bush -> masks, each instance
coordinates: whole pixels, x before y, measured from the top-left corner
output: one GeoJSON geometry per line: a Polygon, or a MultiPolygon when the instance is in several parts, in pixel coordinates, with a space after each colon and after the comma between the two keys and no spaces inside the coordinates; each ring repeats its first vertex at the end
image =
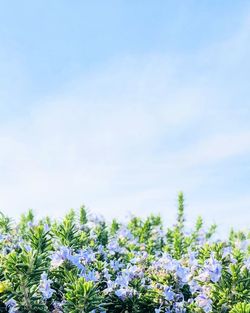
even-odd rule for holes
{"type": "Polygon", "coordinates": [[[183,196],[180,192],[177,221],[175,225],[165,231],[160,216],[150,216],[145,219],[134,217],[126,224],[114,220],[108,225],[104,220],[89,215],[83,206],[77,215],[73,210],[61,221],[52,221],[48,218],[36,222],[31,211],[21,217],[20,221],[17,225],[1,213],[0,220],[0,300],[0,312],[41,312],[99,313],[103,312],[122,313],[150,312],[155,313],[166,312],[216,312],[245,313],[250,312],[250,261],[249,234],[231,231],[228,240],[212,240],[216,228],[213,224],[207,231],[204,230],[202,218],[198,219],[193,231],[187,232],[185,228],[183,196]]]}

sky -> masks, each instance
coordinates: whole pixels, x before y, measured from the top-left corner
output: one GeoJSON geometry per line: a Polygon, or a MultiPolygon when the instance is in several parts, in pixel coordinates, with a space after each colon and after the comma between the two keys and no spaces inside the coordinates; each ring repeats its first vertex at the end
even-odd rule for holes
{"type": "Polygon", "coordinates": [[[60,218],[71,208],[77,209],[84,203],[90,212],[101,214],[108,219],[115,217],[123,219],[130,214],[145,216],[151,213],[160,213],[167,224],[173,223],[176,216],[177,196],[179,191],[184,191],[188,224],[192,224],[200,214],[208,224],[217,223],[221,234],[228,232],[231,227],[238,229],[249,227],[250,219],[250,57],[250,5],[248,1],[216,1],[118,0],[96,1],[36,0],[0,1],[0,210],[15,218],[31,207],[39,216],[51,215],[60,218]]]}

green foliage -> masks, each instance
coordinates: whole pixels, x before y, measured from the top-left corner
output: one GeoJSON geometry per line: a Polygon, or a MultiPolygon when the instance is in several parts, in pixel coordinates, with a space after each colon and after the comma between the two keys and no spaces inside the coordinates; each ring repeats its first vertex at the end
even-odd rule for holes
{"type": "Polygon", "coordinates": [[[238,303],[235,305],[233,307],[230,311],[230,313],[250,313],[250,303],[242,302],[243,303],[238,303]]]}
{"type": "Polygon", "coordinates": [[[18,302],[20,311],[23,312],[48,312],[45,305],[42,300],[42,297],[37,294],[38,287],[41,275],[46,269],[46,259],[43,254],[39,255],[36,251],[32,251],[28,252],[24,250],[18,253],[13,250],[3,261],[3,266],[5,270],[4,274],[5,280],[9,282],[10,290],[7,289],[6,296],[9,298],[14,298],[18,302]]]}
{"type": "Polygon", "coordinates": [[[0,212],[0,229],[1,233],[8,234],[11,230],[11,219],[3,214],[4,213],[0,212]]]}
{"type": "Polygon", "coordinates": [[[103,298],[99,294],[97,287],[91,282],[86,281],[82,276],[76,280],[73,280],[65,289],[66,293],[65,294],[65,298],[66,302],[64,306],[64,313],[89,313],[95,309],[100,313],[103,309],[103,303],[102,305],[103,298]]]}
{"type": "Polygon", "coordinates": [[[223,313],[250,313],[250,250],[249,245],[250,233],[231,231],[228,240],[212,240],[217,226],[213,225],[206,230],[202,218],[198,217],[193,230],[187,230],[185,223],[184,204],[184,196],[182,192],[178,196],[178,205],[176,223],[165,231],[163,222],[160,216],[151,215],[147,218],[133,217],[126,225],[114,219],[109,225],[105,220],[94,217],[82,206],[78,212],[72,210],[60,221],[53,221],[48,217],[37,222],[31,210],[22,216],[20,222],[16,224],[0,212],[0,312],[37,313],[41,312],[66,313],[199,313],[207,312],[223,313]]]}
{"type": "Polygon", "coordinates": [[[79,220],[80,224],[82,225],[86,224],[88,220],[87,217],[87,212],[84,205],[80,207],[79,220]]]}

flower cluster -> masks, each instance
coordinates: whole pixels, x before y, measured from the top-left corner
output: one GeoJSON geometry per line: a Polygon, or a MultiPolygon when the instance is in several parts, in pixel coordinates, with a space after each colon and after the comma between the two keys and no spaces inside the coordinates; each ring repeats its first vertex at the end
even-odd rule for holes
{"type": "Polygon", "coordinates": [[[91,216],[83,206],[78,214],[72,211],[61,221],[52,221],[49,217],[36,222],[31,210],[27,215],[23,215],[20,222],[16,224],[2,214],[0,220],[0,312],[12,312],[97,313],[135,313],[139,312],[166,313],[189,313],[216,312],[245,313],[250,312],[250,233],[231,231],[228,240],[213,240],[215,229],[214,225],[205,231],[202,219],[198,218],[197,222],[192,231],[187,231],[185,227],[183,197],[180,192],[177,221],[174,226],[164,231],[163,222],[159,216],[151,216],[145,219],[133,217],[126,223],[121,223],[115,220],[107,224],[104,219],[91,216]]]}

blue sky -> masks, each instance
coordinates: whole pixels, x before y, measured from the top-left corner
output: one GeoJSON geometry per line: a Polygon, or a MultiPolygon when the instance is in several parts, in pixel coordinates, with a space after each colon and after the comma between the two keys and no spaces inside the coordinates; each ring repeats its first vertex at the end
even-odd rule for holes
{"type": "Polygon", "coordinates": [[[13,217],[32,207],[39,215],[52,214],[60,216],[72,207],[77,208],[84,202],[91,210],[109,217],[124,217],[129,211],[143,216],[152,212],[162,214],[168,224],[174,221],[176,207],[176,196],[179,190],[183,190],[186,196],[188,221],[193,221],[197,215],[202,215],[210,223],[216,221],[223,233],[232,226],[239,228],[248,227],[250,220],[250,101],[249,75],[250,71],[250,6],[248,1],[114,1],[16,1],[0,3],[0,172],[0,208],[13,217]]]}

